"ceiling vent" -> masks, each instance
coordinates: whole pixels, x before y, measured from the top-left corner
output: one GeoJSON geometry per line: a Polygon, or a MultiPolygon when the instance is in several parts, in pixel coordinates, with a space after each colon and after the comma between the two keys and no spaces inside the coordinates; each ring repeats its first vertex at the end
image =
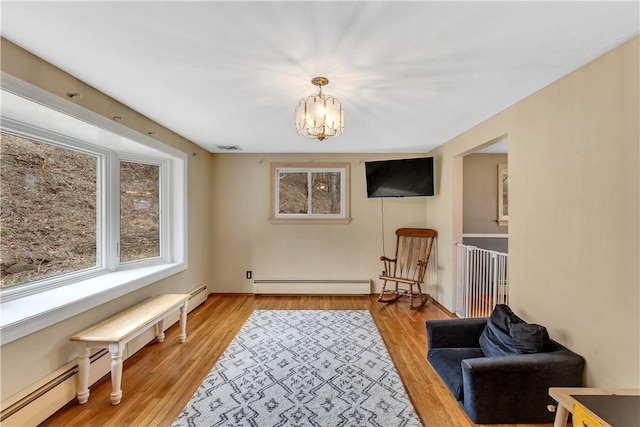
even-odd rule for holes
{"type": "Polygon", "coordinates": [[[237,145],[216,145],[217,148],[222,151],[242,151],[242,148],[237,145]]]}

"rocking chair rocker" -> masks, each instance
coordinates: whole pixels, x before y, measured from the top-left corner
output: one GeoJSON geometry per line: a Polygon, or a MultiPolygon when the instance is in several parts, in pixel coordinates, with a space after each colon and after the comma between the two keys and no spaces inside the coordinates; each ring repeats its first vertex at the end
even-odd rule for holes
{"type": "Polygon", "coordinates": [[[424,282],[424,278],[433,243],[437,233],[433,229],[410,228],[401,228],[396,231],[396,238],[395,258],[379,257],[384,264],[384,272],[379,277],[383,282],[382,291],[378,301],[388,303],[396,301],[404,296],[409,296],[410,309],[420,309],[427,303],[430,297],[427,293],[423,293],[421,286],[424,282]],[[415,285],[420,302],[417,306],[413,306],[414,290],[415,285]],[[387,282],[395,282],[395,288],[387,290],[387,282]],[[399,285],[408,286],[408,289],[400,289],[399,285]]]}

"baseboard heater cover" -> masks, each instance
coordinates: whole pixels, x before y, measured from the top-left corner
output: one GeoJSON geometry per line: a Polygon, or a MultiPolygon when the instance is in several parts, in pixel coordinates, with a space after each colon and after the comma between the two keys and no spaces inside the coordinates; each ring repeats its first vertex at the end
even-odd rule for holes
{"type": "MultiPolygon", "coordinates": [[[[74,401],[76,397],[76,389],[78,369],[77,362],[73,361],[52,375],[48,380],[29,391],[19,393],[20,397],[13,399],[8,399],[2,402],[0,412],[0,424],[9,426],[16,425],[38,425],[70,401],[74,401]]],[[[89,358],[92,366],[90,382],[91,386],[110,371],[110,359],[109,352],[105,349],[100,349],[89,358]]],[[[189,292],[191,296],[188,309],[189,312],[207,300],[207,287],[203,284],[189,292]]],[[[145,335],[127,345],[137,344],[134,349],[127,348],[127,358],[134,354],[149,342],[155,339],[155,334],[152,327],[145,335]],[[148,334],[148,340],[144,339],[148,334]]],[[[179,313],[175,313],[172,317],[168,318],[165,324],[166,330],[179,320],[179,313]]]]}
{"type": "Polygon", "coordinates": [[[371,295],[371,282],[369,279],[365,280],[311,280],[307,279],[301,280],[254,280],[254,294],[275,295],[371,295]]]}

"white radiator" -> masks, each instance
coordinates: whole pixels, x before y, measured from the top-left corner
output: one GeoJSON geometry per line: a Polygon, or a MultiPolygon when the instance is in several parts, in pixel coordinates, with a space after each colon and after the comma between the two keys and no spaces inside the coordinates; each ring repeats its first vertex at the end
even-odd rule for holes
{"type": "Polygon", "coordinates": [[[254,280],[254,294],[291,295],[369,295],[371,292],[371,284],[370,280],[254,280]]]}

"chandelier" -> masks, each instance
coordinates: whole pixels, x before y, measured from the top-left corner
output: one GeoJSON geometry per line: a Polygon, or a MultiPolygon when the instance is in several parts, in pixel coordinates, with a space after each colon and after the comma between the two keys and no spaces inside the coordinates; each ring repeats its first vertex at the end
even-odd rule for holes
{"type": "Polygon", "coordinates": [[[310,81],[319,88],[317,93],[300,100],[296,109],[296,129],[299,134],[311,139],[317,139],[321,141],[327,138],[342,135],[344,124],[343,109],[340,101],[333,97],[322,93],[322,86],[328,84],[329,80],[325,77],[315,77],[310,81]]]}

